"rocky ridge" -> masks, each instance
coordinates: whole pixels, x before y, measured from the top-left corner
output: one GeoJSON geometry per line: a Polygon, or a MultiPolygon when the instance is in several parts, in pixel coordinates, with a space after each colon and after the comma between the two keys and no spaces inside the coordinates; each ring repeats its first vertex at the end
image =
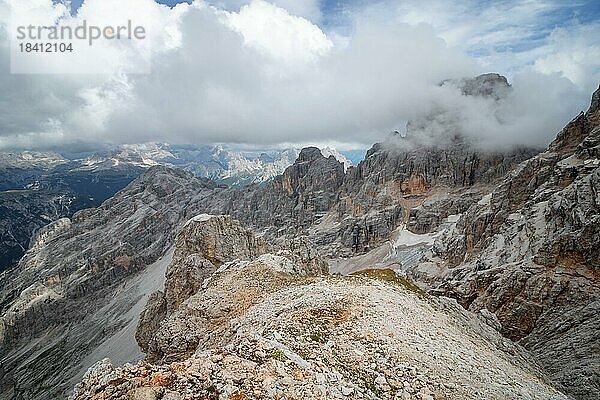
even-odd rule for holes
{"type": "Polygon", "coordinates": [[[253,276],[237,276],[235,281],[220,280],[217,291],[205,290],[208,284],[217,285],[213,280],[217,279],[223,271],[242,266],[249,265],[258,269],[269,265],[277,271],[296,274],[302,276],[328,273],[327,264],[312,251],[310,243],[303,240],[296,240],[279,247],[269,246],[271,253],[267,253],[267,245],[249,231],[242,228],[237,221],[228,216],[211,216],[204,214],[191,219],[184,227],[178,237],[174,256],[167,270],[164,294],[161,292],[153,295],[141,317],[136,336],[141,348],[146,351],[148,360],[168,360],[181,354],[186,354],[198,346],[199,341],[209,341],[215,337],[219,338],[222,334],[218,328],[206,320],[231,318],[232,307],[222,296],[229,291],[233,297],[246,296],[250,293],[261,294],[268,283],[267,278],[258,283],[253,276]],[[205,311],[193,312],[183,311],[192,300],[186,301],[201,292],[204,300],[213,306],[205,311]],[[160,315],[153,311],[158,309],[166,311],[160,315]]]}
{"type": "MultiPolygon", "coordinates": [[[[567,399],[563,395],[549,386],[521,347],[502,337],[480,317],[469,313],[450,300],[432,298],[389,270],[372,270],[350,277],[327,277],[324,270],[309,269],[284,256],[266,253],[257,257],[246,252],[243,244],[241,253],[230,256],[246,258],[224,263],[211,273],[195,293],[182,302],[157,328],[141,320],[137,330],[152,331],[150,342],[147,360],[135,365],[115,367],[106,359],[89,369],[71,399],[105,399],[279,398],[288,396],[300,398],[443,399],[567,399]]],[[[198,229],[184,233],[175,252],[184,258],[209,251],[210,246],[190,250],[186,243],[199,243],[224,217],[202,217],[198,229]]],[[[165,290],[173,284],[182,277],[168,274],[165,290]]],[[[229,225],[231,229],[225,237],[239,237],[235,225],[229,225]]]]}
{"type": "MultiPolygon", "coordinates": [[[[0,153],[0,270],[16,264],[28,248],[29,240],[36,230],[49,223],[63,217],[70,217],[76,212],[87,208],[96,207],[122,189],[145,170],[160,165],[186,170],[201,178],[207,178],[232,187],[241,187],[252,184],[263,185],[279,175],[297,159],[300,149],[257,151],[244,151],[225,145],[199,146],[187,145],[172,145],[161,143],[143,143],[119,146],[92,154],[66,154],[29,152],[15,153],[0,153]]],[[[333,149],[326,147],[320,150],[327,158],[332,155],[346,166],[352,165],[344,156],[333,149]]]]}

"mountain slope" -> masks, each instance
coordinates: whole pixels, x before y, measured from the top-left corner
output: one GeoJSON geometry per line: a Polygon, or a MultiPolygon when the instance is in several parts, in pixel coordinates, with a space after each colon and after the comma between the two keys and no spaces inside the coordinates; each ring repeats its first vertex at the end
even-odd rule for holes
{"type": "Polygon", "coordinates": [[[68,161],[57,155],[24,152],[18,155],[12,155],[9,160],[0,156],[0,271],[16,263],[29,247],[32,235],[45,225],[63,217],[70,217],[78,211],[97,206],[123,188],[141,173],[142,169],[131,165],[127,165],[89,170],[82,168],[80,164],[68,161]]]}
{"type": "Polygon", "coordinates": [[[460,303],[470,310],[488,309],[496,314],[502,326],[502,333],[521,343],[530,350],[555,380],[569,393],[580,399],[595,399],[600,389],[600,236],[600,89],[594,93],[589,111],[579,115],[564,128],[546,151],[523,163],[494,190],[462,215],[454,227],[446,231],[436,243],[434,252],[428,262],[417,267],[412,273],[420,280],[427,276],[427,271],[437,270],[437,275],[425,278],[439,293],[457,298],[460,303]]]}
{"type": "MultiPolygon", "coordinates": [[[[296,149],[261,151],[241,151],[225,145],[200,146],[186,145],[172,145],[159,143],[122,145],[110,150],[98,152],[92,155],[71,155],[67,158],[55,153],[24,152],[20,153],[0,153],[0,239],[0,271],[15,264],[27,250],[32,235],[43,226],[62,217],[71,217],[76,211],[97,206],[123,188],[145,170],[153,166],[162,165],[184,169],[200,177],[208,178],[229,186],[240,187],[252,184],[264,185],[275,177],[282,174],[297,158],[300,152],[296,149]]],[[[352,164],[334,149],[324,148],[323,153],[333,155],[347,166],[352,164]]]]}
{"type": "MultiPolygon", "coordinates": [[[[90,365],[81,365],[87,356],[110,337],[140,315],[130,311],[149,290],[125,290],[136,285],[153,264],[165,256],[174,242],[176,232],[184,220],[209,207],[212,199],[219,199],[213,192],[221,190],[213,182],[196,180],[190,174],[161,167],[155,167],[144,174],[124,190],[98,208],[79,212],[70,219],[62,219],[42,229],[34,240],[32,246],[16,268],[0,275],[0,353],[2,357],[2,369],[0,373],[0,399],[58,397],[72,386],[72,379],[90,365]]],[[[132,331],[130,343],[135,346],[132,331]]]]}

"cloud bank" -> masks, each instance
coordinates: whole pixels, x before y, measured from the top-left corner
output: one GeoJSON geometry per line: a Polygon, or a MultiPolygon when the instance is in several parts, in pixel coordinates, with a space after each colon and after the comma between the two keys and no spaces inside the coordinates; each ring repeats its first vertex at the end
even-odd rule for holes
{"type": "MultiPolygon", "coordinates": [[[[131,143],[157,140],[175,143],[229,142],[243,145],[274,146],[285,144],[328,143],[349,148],[366,147],[413,119],[440,107],[460,108],[460,123],[466,134],[494,146],[510,144],[544,145],[552,139],[558,129],[588,103],[599,60],[580,51],[598,49],[588,31],[597,32],[596,25],[586,25],[576,46],[568,47],[571,31],[554,31],[545,45],[565,49],[558,53],[542,52],[509,76],[514,86],[509,98],[500,105],[479,99],[467,99],[456,90],[440,90],[438,83],[444,79],[468,77],[495,70],[489,58],[477,58],[457,42],[463,41],[460,31],[454,32],[457,21],[443,25],[401,12],[391,19],[370,8],[351,10],[352,28],[348,35],[320,27],[324,16],[317,1],[299,2],[288,1],[212,2],[196,1],[170,8],[150,0],[129,0],[125,8],[121,0],[86,0],[75,16],[71,16],[66,7],[48,0],[0,0],[0,69],[0,150],[90,146],[100,143],[131,143]],[[6,27],[11,1],[35,4],[36,12],[51,18],[59,13],[64,20],[88,18],[107,24],[117,18],[142,18],[152,39],[152,63],[151,74],[73,75],[9,75],[6,27]]],[[[467,28],[477,33],[484,28],[467,28]]]]}

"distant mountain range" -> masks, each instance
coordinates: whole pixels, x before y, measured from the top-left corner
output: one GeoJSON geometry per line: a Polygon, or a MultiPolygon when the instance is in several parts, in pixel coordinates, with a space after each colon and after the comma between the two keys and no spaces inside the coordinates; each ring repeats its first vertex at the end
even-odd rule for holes
{"type": "MultiPolygon", "coordinates": [[[[18,153],[0,153],[0,271],[17,262],[28,248],[30,239],[34,232],[46,224],[63,217],[69,217],[81,209],[96,207],[122,189],[149,167],[160,165],[179,168],[188,171],[201,178],[206,178],[228,186],[262,185],[279,175],[298,158],[300,150],[293,148],[277,150],[240,150],[227,145],[174,145],[153,142],[149,143],[120,145],[93,153],[77,154],[27,151],[18,153]]],[[[353,163],[333,148],[325,147],[321,151],[325,157],[332,156],[347,167],[353,163]]]]}
{"type": "MultiPolygon", "coordinates": [[[[95,155],[83,161],[87,167],[110,164],[117,165],[124,163],[146,168],[157,165],[176,167],[191,172],[196,176],[210,179],[218,183],[222,183],[232,186],[242,186],[250,184],[262,184],[283,173],[286,168],[294,163],[300,153],[300,149],[292,148],[277,150],[241,150],[222,144],[197,146],[193,145],[174,145],[153,142],[141,144],[122,145],[112,150],[95,155]]],[[[348,159],[333,148],[326,147],[321,150],[325,157],[332,155],[347,166],[353,165],[348,159]]]]}
{"type": "MultiPolygon", "coordinates": [[[[301,149],[293,148],[274,150],[241,150],[225,144],[205,145],[173,145],[165,143],[151,142],[147,143],[121,145],[83,156],[45,152],[0,153],[0,169],[23,172],[11,178],[4,176],[0,184],[0,189],[20,189],[29,184],[36,184],[30,180],[38,177],[36,173],[23,174],[24,170],[51,171],[58,168],[62,171],[98,171],[110,169],[120,169],[126,166],[133,168],[147,168],[158,165],[176,167],[190,172],[199,177],[206,178],[233,186],[264,183],[279,175],[297,159],[301,149]]],[[[330,147],[325,147],[320,150],[325,157],[333,156],[347,167],[354,164],[345,155],[330,147]]],[[[349,157],[359,161],[363,151],[348,151],[349,157]]]]}

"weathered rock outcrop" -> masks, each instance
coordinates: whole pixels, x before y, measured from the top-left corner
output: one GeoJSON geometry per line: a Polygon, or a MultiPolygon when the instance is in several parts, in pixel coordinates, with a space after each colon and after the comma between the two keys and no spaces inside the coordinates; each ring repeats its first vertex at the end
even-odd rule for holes
{"type": "MultiPolygon", "coordinates": [[[[86,365],[88,356],[113,337],[136,321],[141,310],[134,312],[156,288],[145,292],[130,289],[132,285],[141,290],[158,283],[143,280],[154,279],[155,270],[170,262],[169,248],[175,244],[175,235],[191,217],[202,213],[221,214],[234,206],[243,215],[248,226],[257,225],[267,230],[276,219],[281,220],[267,237],[281,237],[290,231],[290,239],[278,240],[276,251],[280,251],[310,273],[326,270],[326,265],[297,233],[296,222],[309,224],[321,209],[335,199],[335,186],[328,180],[343,177],[343,166],[333,157],[327,158],[308,149],[298,163],[270,187],[257,187],[240,190],[220,187],[209,181],[197,179],[187,173],[164,167],[155,167],[143,174],[124,190],[97,208],[77,212],[63,230],[46,229],[16,268],[0,276],[0,346],[2,361],[0,398],[34,398],[42,395],[59,396],[86,365]],[[151,268],[160,259],[159,266],[151,268]],[[72,349],[65,353],[60,349],[72,349]]],[[[242,258],[261,255],[253,246],[261,240],[247,238],[248,250],[240,254],[239,240],[211,242],[215,237],[208,235],[200,241],[205,253],[191,254],[169,272],[184,277],[185,285],[170,287],[172,304],[159,294],[152,296],[154,307],[141,318],[157,324],[167,315],[169,307],[174,308],[196,289],[204,277],[205,269],[211,272],[237,253],[242,258]]],[[[139,352],[133,343],[125,353],[137,357],[139,352]]],[[[191,250],[199,243],[187,243],[191,250]]]]}
{"type": "MultiPolygon", "coordinates": [[[[179,234],[174,259],[168,270],[179,270],[178,264],[192,255],[205,260],[204,255],[212,253],[213,242],[228,243],[240,241],[240,252],[217,260],[221,267],[209,267],[192,295],[177,304],[169,301],[170,287],[180,287],[188,283],[188,275],[168,272],[165,293],[156,297],[164,303],[176,305],[159,324],[141,318],[138,331],[146,342],[139,345],[148,351],[146,360],[134,366],[114,367],[107,359],[90,368],[71,398],[156,399],[231,398],[277,398],[284,395],[304,398],[447,399],[567,399],[545,380],[524,349],[499,335],[494,318],[488,312],[480,317],[466,311],[450,300],[432,298],[390,270],[369,270],[347,277],[327,277],[318,256],[305,239],[289,243],[275,254],[259,254],[263,247],[228,217],[203,215],[190,220],[179,234]]],[[[150,300],[146,314],[158,309],[150,300]]]]}
{"type": "Polygon", "coordinates": [[[497,100],[503,99],[510,88],[507,78],[496,73],[486,73],[473,78],[466,78],[457,81],[449,80],[444,81],[442,84],[453,84],[459,87],[464,95],[473,96],[491,97],[497,100]]]}
{"type": "Polygon", "coordinates": [[[234,192],[229,204],[224,213],[229,214],[254,230],[265,232],[267,236],[273,239],[280,237],[284,234],[288,234],[292,237],[302,233],[328,211],[338,199],[339,188],[344,178],[344,165],[332,156],[325,158],[317,147],[310,147],[302,150],[298,158],[294,164],[286,169],[282,176],[277,177],[264,187],[253,187],[234,192]]]}
{"type": "MultiPolygon", "coordinates": [[[[340,190],[339,201],[311,229],[311,239],[330,256],[346,255],[365,252],[383,243],[401,223],[408,222],[412,211],[414,221],[424,209],[415,208],[433,196],[442,194],[449,207],[435,207],[440,213],[439,220],[428,223],[433,228],[439,226],[440,221],[452,213],[463,211],[480,198],[488,189],[489,185],[502,179],[513,168],[538,152],[531,149],[516,149],[505,152],[492,152],[475,148],[459,141],[448,147],[433,147],[405,148],[401,142],[405,139],[394,137],[387,142],[374,145],[365,158],[358,166],[349,168],[340,190]]],[[[426,229],[413,222],[409,225],[417,232],[426,229]]]]}
{"type": "Polygon", "coordinates": [[[242,296],[252,292],[257,297],[267,292],[265,288],[277,281],[288,282],[276,274],[257,281],[255,276],[238,274],[235,281],[222,280],[218,286],[218,290],[206,289],[209,281],[219,280],[223,271],[248,265],[258,268],[270,268],[274,271],[302,276],[327,274],[327,264],[316,255],[309,242],[302,238],[286,243],[281,250],[273,249],[277,254],[265,254],[267,246],[261,239],[255,238],[251,232],[242,228],[239,223],[228,216],[199,215],[188,221],[178,236],[173,259],[167,270],[164,295],[158,294],[153,295],[140,319],[136,336],[142,349],[148,352],[148,360],[174,360],[187,356],[202,342],[221,339],[223,325],[219,327],[222,322],[230,319],[235,308],[248,307],[252,304],[231,304],[242,296]],[[157,319],[153,311],[165,308],[161,321],[157,319]],[[205,304],[200,308],[195,308],[198,297],[211,306],[205,304]]]}
{"type": "Polygon", "coordinates": [[[210,276],[217,268],[227,262],[239,259],[253,259],[266,252],[266,244],[260,239],[255,238],[251,232],[242,228],[239,222],[232,220],[230,216],[213,216],[206,214],[201,214],[189,220],[178,234],[174,256],[166,274],[167,282],[165,295],[167,302],[167,312],[171,313],[184,301],[196,292],[201,286],[204,280],[210,276]]]}
{"type": "Polygon", "coordinates": [[[192,218],[186,223],[177,237],[173,258],[166,271],[166,279],[164,292],[157,292],[152,294],[145,309],[142,313],[136,332],[136,338],[141,349],[147,352],[154,333],[158,329],[163,320],[175,312],[181,305],[185,301],[199,291],[206,280],[223,264],[236,260],[252,260],[265,253],[267,245],[260,239],[255,238],[251,232],[241,227],[239,223],[224,215],[214,216],[206,214],[201,214],[192,218]]]}
{"type": "Polygon", "coordinates": [[[486,186],[474,188],[464,190],[460,190],[449,193],[436,194],[431,196],[418,206],[410,209],[407,224],[407,229],[412,232],[418,234],[424,234],[436,231],[449,216],[462,214],[481,199],[482,193],[486,188],[486,186]]]}

